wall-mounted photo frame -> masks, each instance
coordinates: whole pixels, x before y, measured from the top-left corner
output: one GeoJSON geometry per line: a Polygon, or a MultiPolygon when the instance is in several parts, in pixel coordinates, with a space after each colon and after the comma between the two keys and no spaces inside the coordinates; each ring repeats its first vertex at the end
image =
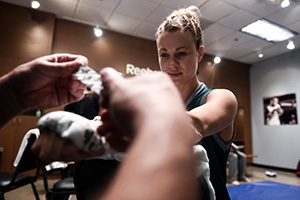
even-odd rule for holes
{"type": "Polygon", "coordinates": [[[297,114],[296,94],[292,93],[291,94],[287,94],[278,96],[266,97],[263,98],[264,108],[264,121],[265,125],[273,126],[286,125],[291,125],[298,124],[297,115],[297,114]]]}

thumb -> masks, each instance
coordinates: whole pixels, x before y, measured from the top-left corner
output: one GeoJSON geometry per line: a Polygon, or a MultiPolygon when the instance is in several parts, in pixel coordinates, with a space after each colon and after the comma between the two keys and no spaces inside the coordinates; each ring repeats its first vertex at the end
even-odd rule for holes
{"type": "Polygon", "coordinates": [[[104,92],[108,92],[108,93],[116,87],[118,86],[116,85],[122,85],[123,81],[124,83],[124,78],[120,75],[121,74],[114,69],[109,67],[107,67],[103,69],[100,72],[101,77],[103,86],[104,88],[104,92]]]}

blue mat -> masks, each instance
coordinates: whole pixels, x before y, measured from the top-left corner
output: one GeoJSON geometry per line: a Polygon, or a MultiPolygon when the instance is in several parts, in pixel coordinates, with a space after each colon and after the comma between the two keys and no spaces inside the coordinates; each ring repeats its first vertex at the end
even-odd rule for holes
{"type": "Polygon", "coordinates": [[[230,196],[232,200],[300,200],[300,187],[286,184],[278,183],[270,181],[262,181],[264,182],[260,182],[243,184],[236,186],[227,186],[228,191],[230,196]]]}

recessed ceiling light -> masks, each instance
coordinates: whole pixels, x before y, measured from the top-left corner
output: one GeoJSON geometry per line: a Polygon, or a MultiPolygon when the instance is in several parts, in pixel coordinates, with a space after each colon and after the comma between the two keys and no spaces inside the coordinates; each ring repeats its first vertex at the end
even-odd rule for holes
{"type": "Polygon", "coordinates": [[[258,53],[258,57],[261,58],[264,56],[261,52],[259,55],[258,53]]]}
{"type": "Polygon", "coordinates": [[[260,19],[242,28],[241,31],[260,38],[266,40],[270,42],[280,42],[291,38],[298,34],[290,30],[279,25],[273,23],[264,19],[260,19]]]}
{"type": "Polygon", "coordinates": [[[214,63],[217,64],[221,62],[221,58],[217,56],[214,58],[214,63]]]}
{"type": "Polygon", "coordinates": [[[288,0],[283,0],[281,4],[281,7],[284,8],[288,7],[290,5],[290,1],[288,0]]]}
{"type": "Polygon", "coordinates": [[[100,37],[101,36],[103,32],[102,31],[99,27],[95,27],[94,29],[94,33],[96,37],[100,37]]]}
{"type": "Polygon", "coordinates": [[[37,1],[32,1],[31,3],[31,7],[34,9],[38,9],[40,7],[40,3],[37,1]]]}
{"type": "Polygon", "coordinates": [[[291,50],[295,49],[295,46],[293,41],[289,41],[287,45],[287,47],[290,51],[291,50]]]}

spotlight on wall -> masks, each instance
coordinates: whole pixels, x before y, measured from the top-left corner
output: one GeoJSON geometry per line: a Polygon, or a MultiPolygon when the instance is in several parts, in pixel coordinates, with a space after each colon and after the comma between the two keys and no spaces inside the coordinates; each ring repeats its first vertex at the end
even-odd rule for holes
{"type": "Polygon", "coordinates": [[[31,1],[31,7],[34,9],[38,9],[40,7],[40,3],[39,2],[34,0],[35,1],[31,1]]]}
{"type": "Polygon", "coordinates": [[[94,27],[94,33],[96,37],[100,37],[102,34],[103,33],[101,29],[97,26],[98,27],[94,27]]]}
{"type": "Polygon", "coordinates": [[[293,41],[289,40],[287,45],[287,49],[291,50],[295,49],[295,46],[293,41]]]}
{"type": "Polygon", "coordinates": [[[214,59],[214,64],[219,64],[221,62],[221,58],[218,56],[217,55],[214,59]]]}

